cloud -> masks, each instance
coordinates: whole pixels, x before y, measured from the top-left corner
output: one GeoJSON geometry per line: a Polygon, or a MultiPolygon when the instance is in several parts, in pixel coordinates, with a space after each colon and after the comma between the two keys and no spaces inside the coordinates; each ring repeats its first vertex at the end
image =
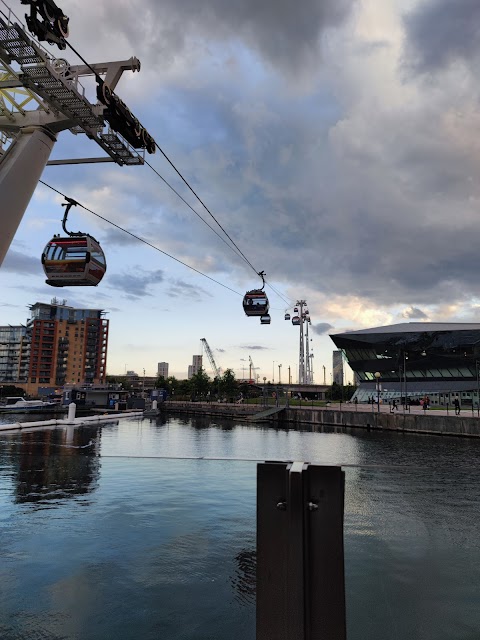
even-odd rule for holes
{"type": "Polygon", "coordinates": [[[109,275],[107,282],[108,286],[120,290],[129,299],[134,300],[153,295],[152,290],[154,286],[163,281],[164,275],[162,270],[157,270],[148,272],[136,267],[136,275],[126,273],[109,275]]]}
{"type": "MultiPolygon", "coordinates": [[[[296,292],[308,289],[307,300],[326,324],[368,326],[387,324],[409,309],[418,309],[430,319],[440,319],[443,312],[470,319],[477,295],[480,260],[478,230],[480,146],[472,132],[480,129],[479,91],[474,73],[480,49],[473,32],[480,20],[478,0],[412,0],[408,16],[404,17],[404,2],[309,0],[296,5],[278,1],[166,0],[160,4],[147,0],[140,7],[130,0],[108,0],[71,19],[73,42],[82,41],[92,60],[123,58],[131,43],[141,47],[142,74],[124,74],[119,90],[139,116],[257,270],[265,269],[269,281],[296,292]],[[405,74],[405,65],[427,75],[423,78],[405,74]],[[92,24],[106,35],[92,39],[92,24]]],[[[241,291],[257,285],[249,267],[237,257],[146,167],[135,169],[78,165],[73,178],[65,174],[63,189],[101,214],[214,277],[241,291]]],[[[133,280],[107,274],[105,281],[127,290],[132,300],[150,293],[143,274],[133,270],[133,280]]],[[[194,205],[200,207],[159,154],[148,160],[194,205]]],[[[180,280],[169,282],[170,294],[198,300],[207,293],[180,280]]],[[[112,246],[130,244],[130,239],[90,216],[112,246]]],[[[61,145],[90,145],[79,137],[62,137],[61,145]]]]}
{"type": "Polygon", "coordinates": [[[187,297],[193,301],[199,301],[204,300],[205,296],[210,297],[213,295],[198,285],[193,285],[182,280],[177,279],[171,281],[172,283],[168,290],[168,294],[175,297],[187,297]]]}
{"type": "MultiPolygon", "coordinates": [[[[75,29],[84,34],[91,32],[91,23],[101,25],[108,41],[127,49],[134,48],[144,64],[159,65],[160,69],[170,69],[170,73],[185,73],[189,66],[197,66],[203,57],[211,55],[217,46],[223,48],[232,56],[239,44],[258,55],[268,64],[277,69],[302,72],[305,65],[311,67],[318,61],[322,36],[326,30],[337,27],[345,21],[356,2],[352,0],[304,0],[299,4],[269,0],[248,0],[229,2],[222,0],[209,0],[199,3],[195,0],[165,0],[160,4],[154,0],[143,1],[139,12],[138,5],[129,0],[111,1],[96,4],[89,12],[88,19],[80,13],[75,18],[75,29]]],[[[98,47],[101,42],[92,42],[92,46],[98,47]]]]}
{"type": "Polygon", "coordinates": [[[423,319],[428,320],[428,315],[426,314],[420,309],[416,307],[410,306],[410,307],[404,310],[402,314],[402,317],[409,319],[423,319]]]}
{"type": "Polygon", "coordinates": [[[219,348],[215,348],[214,351],[221,353],[225,353],[226,351],[225,349],[219,348]]]}
{"type": "Polygon", "coordinates": [[[419,4],[405,18],[406,33],[408,37],[406,56],[409,63],[417,72],[426,73],[438,71],[459,59],[469,63],[476,58],[480,52],[480,42],[478,36],[478,25],[480,21],[480,5],[478,0],[430,0],[419,4]]]}
{"type": "Polygon", "coordinates": [[[267,347],[260,345],[245,345],[239,347],[240,349],[249,350],[269,350],[269,347],[267,347]]]}
{"type": "Polygon", "coordinates": [[[329,330],[333,328],[333,326],[328,323],[320,323],[311,326],[315,334],[321,335],[326,334],[329,330]]]}
{"type": "Polygon", "coordinates": [[[7,254],[2,265],[3,270],[19,274],[38,275],[42,270],[40,259],[14,250],[15,249],[10,249],[7,254]]]}

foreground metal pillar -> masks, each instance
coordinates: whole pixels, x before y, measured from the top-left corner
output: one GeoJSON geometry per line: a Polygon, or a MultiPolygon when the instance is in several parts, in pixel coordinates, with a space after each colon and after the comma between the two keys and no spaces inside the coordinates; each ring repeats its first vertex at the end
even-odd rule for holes
{"type": "Polygon", "coordinates": [[[4,259],[49,157],[56,139],[55,135],[43,126],[36,127],[32,126],[21,129],[16,140],[0,160],[0,225],[2,231],[0,235],[0,267],[4,259]]]}
{"type": "Polygon", "coordinates": [[[346,640],[343,534],[344,490],[344,473],[340,468],[309,465],[301,462],[288,463],[263,463],[257,467],[257,640],[346,640]]]}

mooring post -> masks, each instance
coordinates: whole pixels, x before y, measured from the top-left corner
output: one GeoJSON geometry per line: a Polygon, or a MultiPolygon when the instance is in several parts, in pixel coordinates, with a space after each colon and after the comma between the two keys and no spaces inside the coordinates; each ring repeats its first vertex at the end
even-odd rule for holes
{"type": "Polygon", "coordinates": [[[72,402],[72,403],[69,404],[68,411],[68,419],[67,417],[68,422],[74,422],[76,414],[76,404],[72,402]]]}
{"type": "Polygon", "coordinates": [[[344,493],[344,473],[340,468],[319,466],[301,462],[287,463],[263,463],[257,467],[257,640],[308,640],[317,639],[346,640],[343,533],[344,493]]]}

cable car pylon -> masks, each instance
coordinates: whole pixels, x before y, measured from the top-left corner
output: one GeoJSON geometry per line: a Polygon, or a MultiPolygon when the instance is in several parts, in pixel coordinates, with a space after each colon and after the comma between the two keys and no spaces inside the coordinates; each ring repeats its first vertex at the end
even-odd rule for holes
{"type": "MultiPolygon", "coordinates": [[[[66,60],[56,58],[36,41],[27,35],[18,18],[10,11],[0,10],[0,72],[8,70],[8,77],[2,80],[0,91],[3,97],[14,95],[16,90],[23,88],[35,96],[40,109],[28,110],[14,100],[0,100],[0,223],[2,230],[0,237],[0,266],[4,259],[60,132],[69,129],[75,134],[84,133],[98,144],[113,161],[120,165],[142,165],[144,149],[151,153],[155,150],[154,140],[117,96],[111,101],[116,104],[93,103],[88,100],[79,81],[82,76],[93,75],[108,86],[111,96],[124,70],[140,71],[140,62],[135,58],[125,61],[70,66],[66,60]],[[3,108],[8,101],[9,109],[3,108]]],[[[26,0],[23,4],[30,4],[33,9],[28,21],[34,35],[62,48],[68,33],[68,20],[52,0],[37,2],[26,0]]],[[[67,163],[104,160],[91,158],[63,161],[67,163]]]]}

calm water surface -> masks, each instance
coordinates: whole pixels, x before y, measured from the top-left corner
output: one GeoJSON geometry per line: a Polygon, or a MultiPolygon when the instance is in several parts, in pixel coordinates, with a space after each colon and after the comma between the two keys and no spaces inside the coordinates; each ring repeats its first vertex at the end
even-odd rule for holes
{"type": "Polygon", "coordinates": [[[171,419],[166,422],[126,421],[101,427],[54,429],[0,435],[0,639],[5,640],[151,640],[159,638],[170,640],[255,640],[255,516],[256,462],[225,460],[163,459],[181,457],[304,460],[327,464],[357,465],[346,469],[345,543],[348,629],[349,640],[379,639],[471,640],[480,638],[480,544],[476,525],[480,508],[478,473],[480,441],[364,432],[338,433],[270,429],[202,419],[171,419]]]}

